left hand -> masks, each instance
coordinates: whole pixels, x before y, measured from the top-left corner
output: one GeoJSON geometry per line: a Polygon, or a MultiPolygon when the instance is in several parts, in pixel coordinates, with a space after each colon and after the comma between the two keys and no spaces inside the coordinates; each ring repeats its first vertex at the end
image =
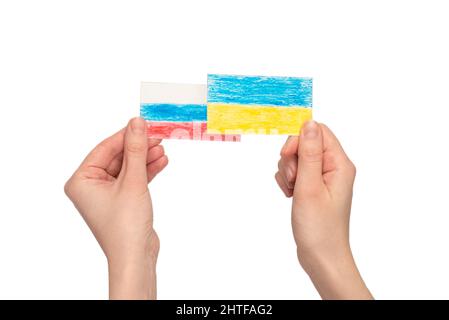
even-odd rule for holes
{"type": "Polygon", "coordinates": [[[102,248],[108,260],[110,275],[110,298],[154,298],[156,293],[155,284],[155,266],[159,248],[159,239],[153,228],[153,212],[151,199],[147,184],[160,172],[164,169],[168,162],[163,147],[159,145],[162,140],[148,139],[146,131],[146,122],[140,118],[135,118],[130,121],[126,128],[121,130],[105,140],[93,149],[65,185],[65,192],[72,201],[84,219],[102,248]],[[150,288],[145,288],[144,281],[150,283],[153,277],[154,283],[150,288]]]}

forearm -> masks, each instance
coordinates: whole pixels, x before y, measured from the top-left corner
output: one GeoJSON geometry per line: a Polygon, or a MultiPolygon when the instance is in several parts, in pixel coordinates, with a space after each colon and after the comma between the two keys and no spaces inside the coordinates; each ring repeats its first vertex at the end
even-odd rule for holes
{"type": "Polygon", "coordinates": [[[342,299],[352,299],[357,300],[374,299],[364,282],[357,268],[350,249],[347,249],[340,253],[327,257],[318,254],[308,260],[307,265],[303,266],[323,300],[324,299],[337,300],[342,299]]]}
{"type": "Polygon", "coordinates": [[[156,262],[149,259],[142,259],[134,261],[115,263],[112,262],[108,263],[109,271],[109,298],[113,300],[143,300],[156,299],[156,262]]]}

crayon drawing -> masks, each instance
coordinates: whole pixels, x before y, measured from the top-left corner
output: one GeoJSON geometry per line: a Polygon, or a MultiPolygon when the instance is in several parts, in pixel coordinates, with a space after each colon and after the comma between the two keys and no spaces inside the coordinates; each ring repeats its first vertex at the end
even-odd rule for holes
{"type": "Polygon", "coordinates": [[[146,82],[141,84],[141,96],[140,115],[147,121],[148,127],[148,136],[154,138],[166,139],[167,138],[197,140],[220,141],[240,141],[240,135],[209,134],[207,131],[207,115],[206,92],[206,86],[202,85],[186,84],[152,83],[146,82]]]}
{"type": "Polygon", "coordinates": [[[312,118],[312,78],[248,76],[220,75],[210,74],[208,78],[207,107],[208,133],[220,134],[224,133],[231,134],[279,134],[298,135],[301,127],[304,122],[312,118]]]}

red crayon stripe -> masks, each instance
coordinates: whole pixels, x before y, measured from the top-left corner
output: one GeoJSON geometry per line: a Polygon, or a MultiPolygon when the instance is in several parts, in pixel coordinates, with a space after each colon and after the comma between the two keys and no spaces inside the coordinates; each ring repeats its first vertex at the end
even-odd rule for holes
{"type": "Polygon", "coordinates": [[[147,121],[147,128],[148,136],[153,138],[162,139],[182,139],[195,140],[218,141],[240,141],[240,135],[207,134],[207,122],[163,122],[147,121]]]}

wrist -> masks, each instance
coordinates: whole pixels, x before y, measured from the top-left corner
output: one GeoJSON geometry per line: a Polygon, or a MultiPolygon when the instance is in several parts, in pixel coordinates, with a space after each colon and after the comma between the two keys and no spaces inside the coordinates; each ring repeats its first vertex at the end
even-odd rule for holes
{"type": "Polygon", "coordinates": [[[156,299],[156,261],[148,257],[143,258],[138,258],[128,259],[121,261],[108,261],[109,277],[109,293],[110,299],[156,299]]]}
{"type": "Polygon", "coordinates": [[[348,270],[355,264],[349,244],[340,246],[337,248],[309,248],[305,249],[298,246],[297,249],[297,253],[298,259],[302,267],[311,278],[315,273],[331,272],[335,269],[343,269],[348,270]]]}
{"type": "Polygon", "coordinates": [[[372,299],[372,296],[365,284],[358,270],[349,245],[347,245],[339,250],[330,252],[322,251],[317,251],[312,254],[306,254],[301,257],[301,253],[298,249],[298,255],[301,265],[309,276],[317,290],[323,299],[372,299]]]}
{"type": "Polygon", "coordinates": [[[118,256],[110,258],[107,258],[108,266],[108,270],[119,271],[123,273],[130,271],[134,269],[140,268],[143,270],[155,270],[157,262],[157,257],[145,256],[128,255],[124,256],[118,256]]]}
{"type": "Polygon", "coordinates": [[[105,251],[109,267],[119,268],[123,268],[135,265],[145,265],[149,266],[156,265],[160,244],[159,239],[154,229],[149,236],[142,237],[141,239],[137,239],[122,241],[128,245],[122,246],[116,246],[114,250],[109,250],[105,251]]]}
{"type": "Polygon", "coordinates": [[[156,233],[153,231],[150,236],[144,241],[136,241],[137,245],[128,246],[123,250],[118,251],[108,255],[107,256],[109,271],[109,291],[110,299],[156,299],[156,266],[159,249],[159,240],[156,233]]]}

